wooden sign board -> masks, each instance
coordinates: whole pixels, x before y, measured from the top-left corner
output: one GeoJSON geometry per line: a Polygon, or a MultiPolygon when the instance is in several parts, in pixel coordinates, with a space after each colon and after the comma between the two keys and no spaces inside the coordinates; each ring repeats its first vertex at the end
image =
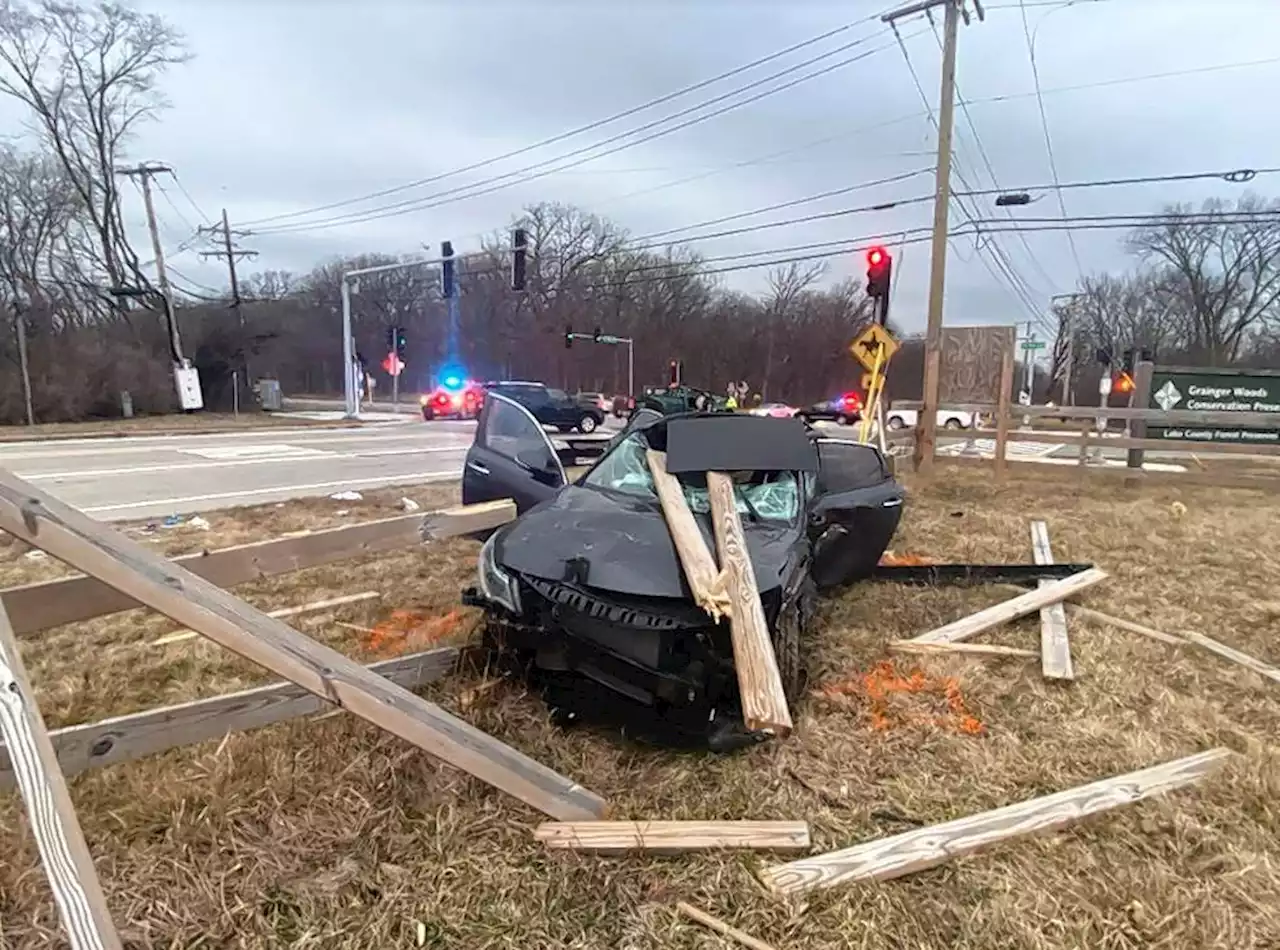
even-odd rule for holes
{"type": "Polygon", "coordinates": [[[1016,340],[1016,329],[1012,326],[975,326],[967,327],[943,328],[939,396],[940,405],[975,403],[996,404],[999,400],[999,382],[1003,356],[1007,350],[1012,350],[1016,340]]]}

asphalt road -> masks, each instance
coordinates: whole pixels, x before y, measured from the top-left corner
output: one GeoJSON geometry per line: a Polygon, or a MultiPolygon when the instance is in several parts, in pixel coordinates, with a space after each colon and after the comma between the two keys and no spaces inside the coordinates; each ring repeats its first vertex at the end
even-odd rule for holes
{"type": "Polygon", "coordinates": [[[474,432],[474,423],[443,421],[428,424],[415,420],[355,429],[274,428],[257,431],[191,436],[156,436],[18,443],[0,446],[0,465],[96,518],[104,521],[157,517],[399,484],[458,479],[474,432]]]}

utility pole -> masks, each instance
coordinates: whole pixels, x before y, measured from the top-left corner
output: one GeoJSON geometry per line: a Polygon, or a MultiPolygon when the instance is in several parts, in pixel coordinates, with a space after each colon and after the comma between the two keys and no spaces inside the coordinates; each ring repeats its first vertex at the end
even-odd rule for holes
{"type": "MultiPolygon", "coordinates": [[[[221,241],[221,248],[199,252],[202,258],[212,257],[226,260],[229,271],[229,280],[232,298],[231,307],[235,313],[240,334],[241,360],[241,370],[234,384],[235,388],[242,382],[250,392],[253,385],[248,353],[248,342],[244,337],[245,321],[239,289],[236,263],[239,259],[256,257],[258,252],[234,247],[233,236],[247,237],[249,232],[232,230],[229,225],[227,209],[222,208],[221,225],[197,228],[199,234],[207,234],[221,241]]],[[[233,395],[239,399],[238,387],[233,395]]]]}
{"type": "MultiPolygon", "coordinates": [[[[963,0],[922,0],[883,15],[881,19],[896,29],[896,21],[904,17],[929,11],[940,5],[945,7],[941,84],[937,123],[938,133],[933,230],[931,248],[930,283],[927,316],[922,407],[919,415],[913,462],[916,470],[925,475],[932,473],[936,438],[945,278],[949,218],[950,185],[955,89],[956,45],[963,0]]],[[[983,16],[980,4],[974,0],[979,16],[983,16]]]]}
{"type": "Polygon", "coordinates": [[[1067,347],[1064,359],[1061,405],[1074,405],[1071,386],[1074,367],[1074,360],[1077,328],[1075,318],[1075,301],[1085,295],[1081,293],[1057,294],[1050,298],[1051,309],[1055,301],[1064,300],[1071,302],[1069,307],[1063,309],[1058,333],[1066,337],[1067,347]]]}
{"type": "Polygon", "coordinates": [[[243,329],[244,321],[239,290],[236,263],[240,258],[255,258],[259,252],[237,248],[233,244],[233,236],[245,237],[250,234],[246,231],[234,231],[229,227],[227,210],[223,208],[222,212],[221,225],[197,228],[199,234],[208,234],[221,240],[222,246],[217,249],[199,252],[201,257],[214,257],[227,260],[232,300],[232,307],[236,312],[239,326],[243,329]]]}
{"type": "Polygon", "coordinates": [[[116,169],[117,174],[133,179],[139,180],[154,254],[158,283],[162,297],[174,359],[179,365],[183,365],[183,356],[162,247],[159,237],[157,222],[150,185],[152,178],[157,174],[173,172],[167,165],[152,162],[139,164],[135,166],[116,169]]]}

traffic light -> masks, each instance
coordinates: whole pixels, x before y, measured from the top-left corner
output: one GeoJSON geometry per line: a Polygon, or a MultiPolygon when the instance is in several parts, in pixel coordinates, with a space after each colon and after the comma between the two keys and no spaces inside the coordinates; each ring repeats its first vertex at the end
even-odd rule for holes
{"type": "Polygon", "coordinates": [[[1132,392],[1135,387],[1134,381],[1131,375],[1127,372],[1122,371],[1113,382],[1113,390],[1120,393],[1127,393],[1132,392]]]}
{"type": "Polygon", "coordinates": [[[399,360],[403,362],[406,354],[407,346],[407,335],[405,329],[397,326],[394,331],[394,350],[399,360]]]}
{"type": "Polygon", "coordinates": [[[1112,350],[1108,347],[1099,347],[1096,352],[1096,359],[1099,364],[1105,367],[1110,367],[1113,361],[1113,355],[1112,350]]]}
{"type": "Polygon", "coordinates": [[[599,343],[602,333],[601,328],[598,326],[593,329],[593,337],[592,335],[593,342],[599,343]]]}
{"type": "Polygon", "coordinates": [[[526,274],[527,243],[527,232],[522,228],[515,228],[512,235],[512,272],[511,283],[513,291],[521,291],[525,290],[526,274]]]}
{"type": "Polygon", "coordinates": [[[892,258],[885,248],[876,245],[867,251],[867,277],[868,281],[866,289],[867,294],[874,299],[880,300],[888,297],[890,286],[892,263],[892,258]]]}
{"type": "Polygon", "coordinates": [[[1135,352],[1134,348],[1130,347],[1123,352],[1122,365],[1122,373],[1131,376],[1134,371],[1135,359],[1135,352]]]}
{"type": "Polygon", "coordinates": [[[565,341],[565,349],[572,349],[573,337],[573,333],[571,325],[566,325],[564,337],[565,341]]]}
{"type": "Polygon", "coordinates": [[[455,267],[453,246],[450,241],[442,241],[441,246],[441,296],[446,299],[454,296],[456,291],[455,282],[455,267]]]}
{"type": "Polygon", "coordinates": [[[681,361],[672,358],[669,363],[669,385],[673,387],[680,385],[681,373],[681,361]]]}
{"type": "Polygon", "coordinates": [[[388,352],[395,349],[398,332],[397,328],[393,326],[387,328],[386,335],[386,343],[388,352]]]}

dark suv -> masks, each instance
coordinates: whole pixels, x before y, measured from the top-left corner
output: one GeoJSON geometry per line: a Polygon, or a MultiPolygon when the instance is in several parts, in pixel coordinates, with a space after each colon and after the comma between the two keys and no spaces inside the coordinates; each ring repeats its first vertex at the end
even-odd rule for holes
{"type": "Polygon", "coordinates": [[[540,424],[557,428],[560,432],[568,432],[575,429],[584,434],[594,433],[604,420],[604,412],[597,407],[584,404],[562,390],[552,389],[541,383],[532,382],[500,381],[485,384],[485,390],[499,393],[526,407],[540,424]]]}

